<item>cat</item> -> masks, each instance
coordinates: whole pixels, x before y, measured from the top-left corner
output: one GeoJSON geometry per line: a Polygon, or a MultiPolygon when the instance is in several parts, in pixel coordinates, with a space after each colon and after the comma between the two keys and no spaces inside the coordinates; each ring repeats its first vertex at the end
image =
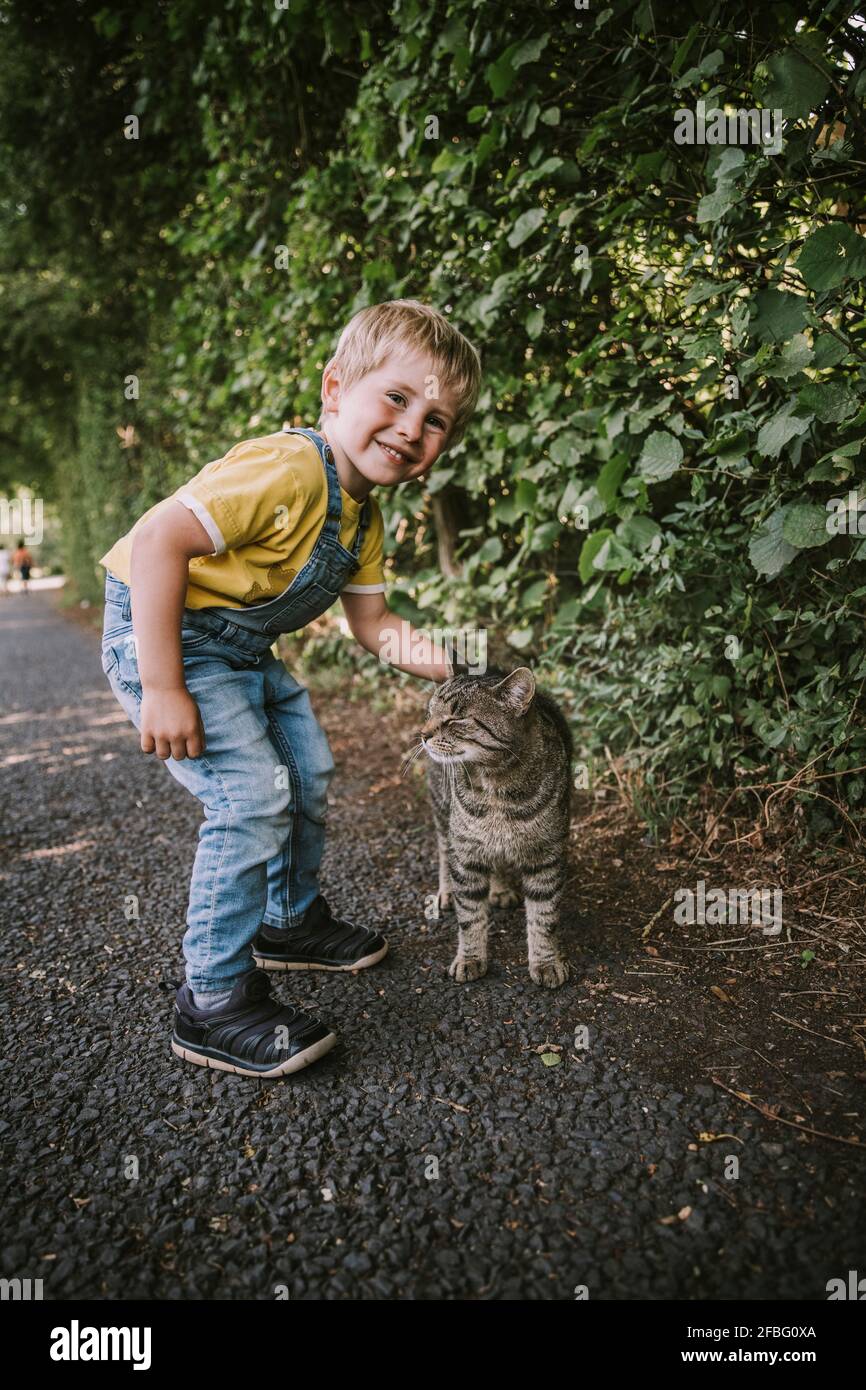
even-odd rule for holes
{"type": "Polygon", "coordinates": [[[439,852],[439,908],[454,906],[458,925],[458,950],[448,972],[461,984],[482,977],[488,969],[488,905],[507,907],[524,899],[526,908],[529,972],[534,983],[554,989],[566,982],[569,971],[557,941],[570,823],[572,740],[567,720],[553,698],[537,688],[532,671],[523,666],[508,674],[494,667],[479,676],[451,663],[452,675],[432,693],[420,743],[428,756],[428,789],[432,805],[439,852]]]}

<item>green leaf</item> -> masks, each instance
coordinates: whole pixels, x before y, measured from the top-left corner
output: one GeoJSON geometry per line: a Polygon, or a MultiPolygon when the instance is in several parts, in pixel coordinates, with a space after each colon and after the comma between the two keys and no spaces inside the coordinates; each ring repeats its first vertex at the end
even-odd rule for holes
{"type": "Polygon", "coordinates": [[[522,213],[517,219],[512,230],[507,239],[509,247],[516,248],[523,244],[538,228],[544,222],[546,214],[543,208],[535,208],[522,213]]]}
{"type": "Polygon", "coordinates": [[[581,580],[586,584],[594,575],[594,558],[613,534],[612,530],[604,527],[598,531],[594,532],[586,538],[581,549],[578,567],[581,580]]]}
{"type": "Polygon", "coordinates": [[[544,523],[537,527],[533,535],[531,546],[533,552],[545,551],[557,540],[563,528],[558,520],[553,520],[544,523]]]}
{"type": "Polygon", "coordinates": [[[757,451],[762,455],[769,458],[777,457],[788,442],[806,431],[812,419],[811,415],[805,418],[795,417],[791,413],[797,403],[789,402],[762,426],[758,434],[756,445],[757,451]]]}
{"type": "Polygon", "coordinates": [[[798,553],[797,549],[785,540],[782,531],[785,509],[780,507],[775,510],[756,534],[751,539],[748,549],[749,560],[757,572],[769,578],[775,577],[798,553]]]}
{"type": "Polygon", "coordinates": [[[549,41],[550,35],[546,34],[539,38],[513,44],[493,63],[487,67],[485,76],[495,96],[500,98],[505,96],[512,85],[517,73],[517,69],[528,63],[536,61],[549,41]]]}
{"type": "Polygon", "coordinates": [[[737,174],[746,165],[746,157],[744,151],[737,147],[725,147],[719,152],[719,147],[711,147],[711,158],[712,162],[709,169],[717,184],[735,178],[737,174]]]}
{"type": "Polygon", "coordinates": [[[621,523],[617,530],[617,534],[626,546],[630,546],[639,553],[648,547],[656,536],[661,533],[661,528],[655,520],[648,516],[641,514],[636,514],[621,523]]]}
{"type": "Polygon", "coordinates": [[[766,367],[764,373],[766,377],[787,379],[791,376],[795,375],[811,362],[813,353],[805,334],[797,333],[789,343],[785,344],[776,362],[766,367]]]}
{"type": "Polygon", "coordinates": [[[503,553],[503,547],[499,538],[494,536],[487,539],[477,553],[477,560],[481,563],[492,563],[499,560],[503,553]]]}
{"type": "Polygon", "coordinates": [[[561,1059],[558,1053],[547,1052],[540,1054],[541,1061],[545,1066],[552,1067],[560,1064],[561,1059]]]}
{"type": "Polygon", "coordinates": [[[528,336],[534,340],[537,339],[543,329],[545,314],[544,308],[539,306],[529,312],[525,320],[525,326],[528,336]]]}
{"type": "Polygon", "coordinates": [[[513,280],[512,275],[506,272],[496,278],[488,293],[482,296],[470,306],[485,327],[490,327],[494,319],[496,310],[504,303],[508,296],[513,280]]]}
{"type": "Polygon", "coordinates": [[[532,643],[534,636],[534,631],[532,627],[520,629],[516,629],[509,632],[506,637],[506,640],[509,645],[519,650],[523,650],[532,643]]]}
{"type": "Polygon", "coordinates": [[[724,56],[720,49],[715,49],[705,56],[699,64],[691,68],[675,81],[674,85],[675,89],[694,85],[706,78],[715,74],[723,64],[724,56]]]}
{"type": "Polygon", "coordinates": [[[488,66],[485,73],[486,79],[495,97],[501,98],[506,95],[516,77],[516,73],[510,59],[510,53],[506,52],[497,60],[488,66]]]}
{"type": "Polygon", "coordinates": [[[700,280],[688,292],[685,299],[685,305],[697,305],[733,287],[729,284],[700,280]]]}
{"type": "Polygon", "coordinates": [[[861,279],[866,273],[866,240],[847,224],[840,221],[835,221],[818,228],[805,242],[795,265],[808,286],[815,291],[824,291],[838,285],[846,278],[861,279]]]}
{"type": "Polygon", "coordinates": [[[437,492],[443,488],[454,476],[456,472],[456,468],[446,468],[437,471],[427,477],[425,484],[427,491],[432,494],[437,492]]]}
{"type": "Polygon", "coordinates": [[[536,39],[530,39],[520,44],[512,56],[511,60],[513,67],[517,69],[531,62],[537,61],[550,39],[550,34],[545,34],[536,39]]]}
{"type": "Polygon", "coordinates": [[[695,220],[700,224],[716,221],[727,213],[740,196],[736,189],[726,184],[703,197],[699,201],[695,220]]]}
{"type": "Polygon", "coordinates": [[[556,436],[549,448],[550,457],[556,463],[563,466],[572,465],[592,448],[592,441],[586,437],[579,435],[574,431],[566,430],[556,436]]]}
{"type": "Polygon", "coordinates": [[[832,367],[839,364],[849,353],[849,347],[829,333],[819,335],[815,341],[814,348],[813,367],[820,370],[832,367]]]}
{"type": "Polygon", "coordinates": [[[518,515],[533,514],[538,494],[538,488],[536,484],[522,477],[515,488],[515,509],[518,515]]]}
{"type": "Polygon", "coordinates": [[[786,542],[799,550],[813,548],[827,543],[830,539],[830,534],[827,528],[827,512],[825,508],[812,503],[792,503],[783,508],[782,534],[786,542]]]}
{"type": "Polygon", "coordinates": [[[678,471],[683,459],[683,449],[678,439],[666,431],[653,431],[646,440],[638,464],[638,473],[649,482],[665,481],[678,471]]]}
{"type": "Polygon", "coordinates": [[[700,24],[694,24],[689,30],[686,36],[678,46],[671,64],[671,72],[673,76],[677,75],[681,69],[687,57],[695,38],[700,31],[700,24]]]}
{"type": "Polygon", "coordinates": [[[537,101],[532,101],[527,108],[521,133],[524,139],[529,139],[535,131],[541,108],[537,101]]]}
{"type": "Polygon", "coordinates": [[[524,590],[521,595],[521,606],[525,609],[535,606],[541,602],[545,597],[549,590],[549,586],[546,578],[533,583],[524,590]]]}
{"type": "Polygon", "coordinates": [[[599,548],[593,558],[593,569],[597,571],[619,571],[634,565],[636,556],[614,535],[610,535],[599,548]]]}
{"type": "Polygon", "coordinates": [[[576,622],[581,605],[580,600],[576,599],[569,599],[557,610],[553,624],[554,628],[567,628],[576,622]]]}
{"type": "Polygon", "coordinates": [[[430,166],[432,172],[437,174],[445,172],[456,164],[461,162],[461,156],[457,155],[451,147],[445,147],[437,156],[430,166]]]}
{"type": "Polygon", "coordinates": [[[803,329],[806,323],[808,307],[804,298],[769,286],[755,296],[756,315],[752,323],[752,330],[762,341],[773,340],[777,342],[784,342],[803,329]]]}
{"type": "Polygon", "coordinates": [[[496,497],[493,510],[494,514],[494,519],[497,525],[511,526],[516,519],[515,499],[513,493],[507,496],[501,494],[496,497]]]}
{"type": "Polygon", "coordinates": [[[602,467],[595,485],[598,493],[605,505],[610,507],[617,493],[628,464],[625,455],[615,455],[602,467]]]}
{"type": "Polygon", "coordinates": [[[639,408],[628,414],[629,433],[634,434],[642,434],[653,419],[670,408],[671,400],[669,395],[660,400],[639,408]]]}
{"type": "Polygon", "coordinates": [[[830,86],[829,78],[815,68],[811,62],[791,47],[782,52],[773,55],[765,62],[771,76],[762,93],[762,101],[765,108],[781,108],[784,116],[790,120],[809,116],[826,96],[830,86]]]}
{"type": "Polygon", "coordinates": [[[849,418],[856,412],[859,402],[853,390],[845,382],[831,381],[810,382],[801,389],[798,396],[798,403],[801,408],[811,411],[822,423],[840,423],[849,418]]]}

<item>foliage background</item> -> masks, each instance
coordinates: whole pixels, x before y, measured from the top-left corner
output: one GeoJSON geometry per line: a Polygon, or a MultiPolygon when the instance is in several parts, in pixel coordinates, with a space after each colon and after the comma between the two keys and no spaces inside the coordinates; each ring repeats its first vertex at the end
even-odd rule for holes
{"type": "MultiPolygon", "coordinates": [[[[803,834],[859,836],[864,801],[866,536],[828,532],[827,502],[863,487],[866,387],[864,342],[866,26],[851,4],[567,3],[292,0],[287,9],[232,0],[123,0],[56,8],[37,0],[3,0],[0,57],[0,302],[5,330],[0,373],[0,489],[28,485],[58,508],[66,570],[79,594],[98,604],[103,574],[95,559],[142,511],[240,438],[318,418],[320,372],[346,319],[362,305],[405,294],[445,309],[481,351],[486,386],[466,437],[427,482],[384,495],[392,606],[424,626],[485,625],[499,654],[532,665],[569,708],[589,778],[607,762],[650,822],[739,789],[756,814],[786,805],[803,834]],[[674,143],[675,111],[701,100],[733,110],[759,105],[784,112],[783,151],[674,143]],[[457,544],[458,574],[439,567],[444,540],[457,544]],[[124,399],[124,377],[140,377],[140,399],[124,399]],[[128,114],[140,117],[140,139],[123,138],[128,114]]],[[[320,652],[345,662],[332,640],[320,652]]]]}

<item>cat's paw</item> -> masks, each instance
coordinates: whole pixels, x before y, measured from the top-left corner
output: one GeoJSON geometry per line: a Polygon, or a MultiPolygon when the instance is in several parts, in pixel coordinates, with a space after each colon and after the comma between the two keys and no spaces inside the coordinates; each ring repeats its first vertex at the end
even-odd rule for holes
{"type": "Polygon", "coordinates": [[[520,894],[510,886],[506,884],[491,885],[489,896],[489,904],[495,908],[503,909],[518,905],[521,900],[520,894]]]}
{"type": "Polygon", "coordinates": [[[468,958],[457,955],[449,966],[449,975],[460,983],[470,982],[480,978],[487,973],[488,963],[487,958],[468,958]]]}
{"type": "Polygon", "coordinates": [[[453,905],[452,895],[450,890],[440,890],[437,897],[437,903],[439,911],[448,911],[452,909],[453,905]]]}
{"type": "Polygon", "coordinates": [[[543,961],[530,961],[529,968],[530,977],[537,985],[548,988],[557,988],[566,982],[569,977],[569,968],[566,961],[559,956],[543,961]]]}

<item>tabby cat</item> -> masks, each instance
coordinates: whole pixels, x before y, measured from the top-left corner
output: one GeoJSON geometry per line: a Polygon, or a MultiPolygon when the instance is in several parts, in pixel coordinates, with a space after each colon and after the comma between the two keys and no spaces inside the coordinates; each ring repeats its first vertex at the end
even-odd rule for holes
{"type": "Polygon", "coordinates": [[[427,721],[421,729],[422,745],[429,758],[428,781],[439,847],[439,907],[455,907],[458,927],[458,951],[448,971],[459,983],[481,978],[488,968],[488,904],[507,907],[523,898],[526,907],[529,971],[534,983],[553,988],[565,983],[569,970],[557,943],[560,904],[564,881],[569,828],[572,740],[566,719],[552,697],[538,689],[532,672],[523,666],[508,674],[491,667],[481,676],[453,666],[454,675],[436,688],[427,708],[427,721]]]}

